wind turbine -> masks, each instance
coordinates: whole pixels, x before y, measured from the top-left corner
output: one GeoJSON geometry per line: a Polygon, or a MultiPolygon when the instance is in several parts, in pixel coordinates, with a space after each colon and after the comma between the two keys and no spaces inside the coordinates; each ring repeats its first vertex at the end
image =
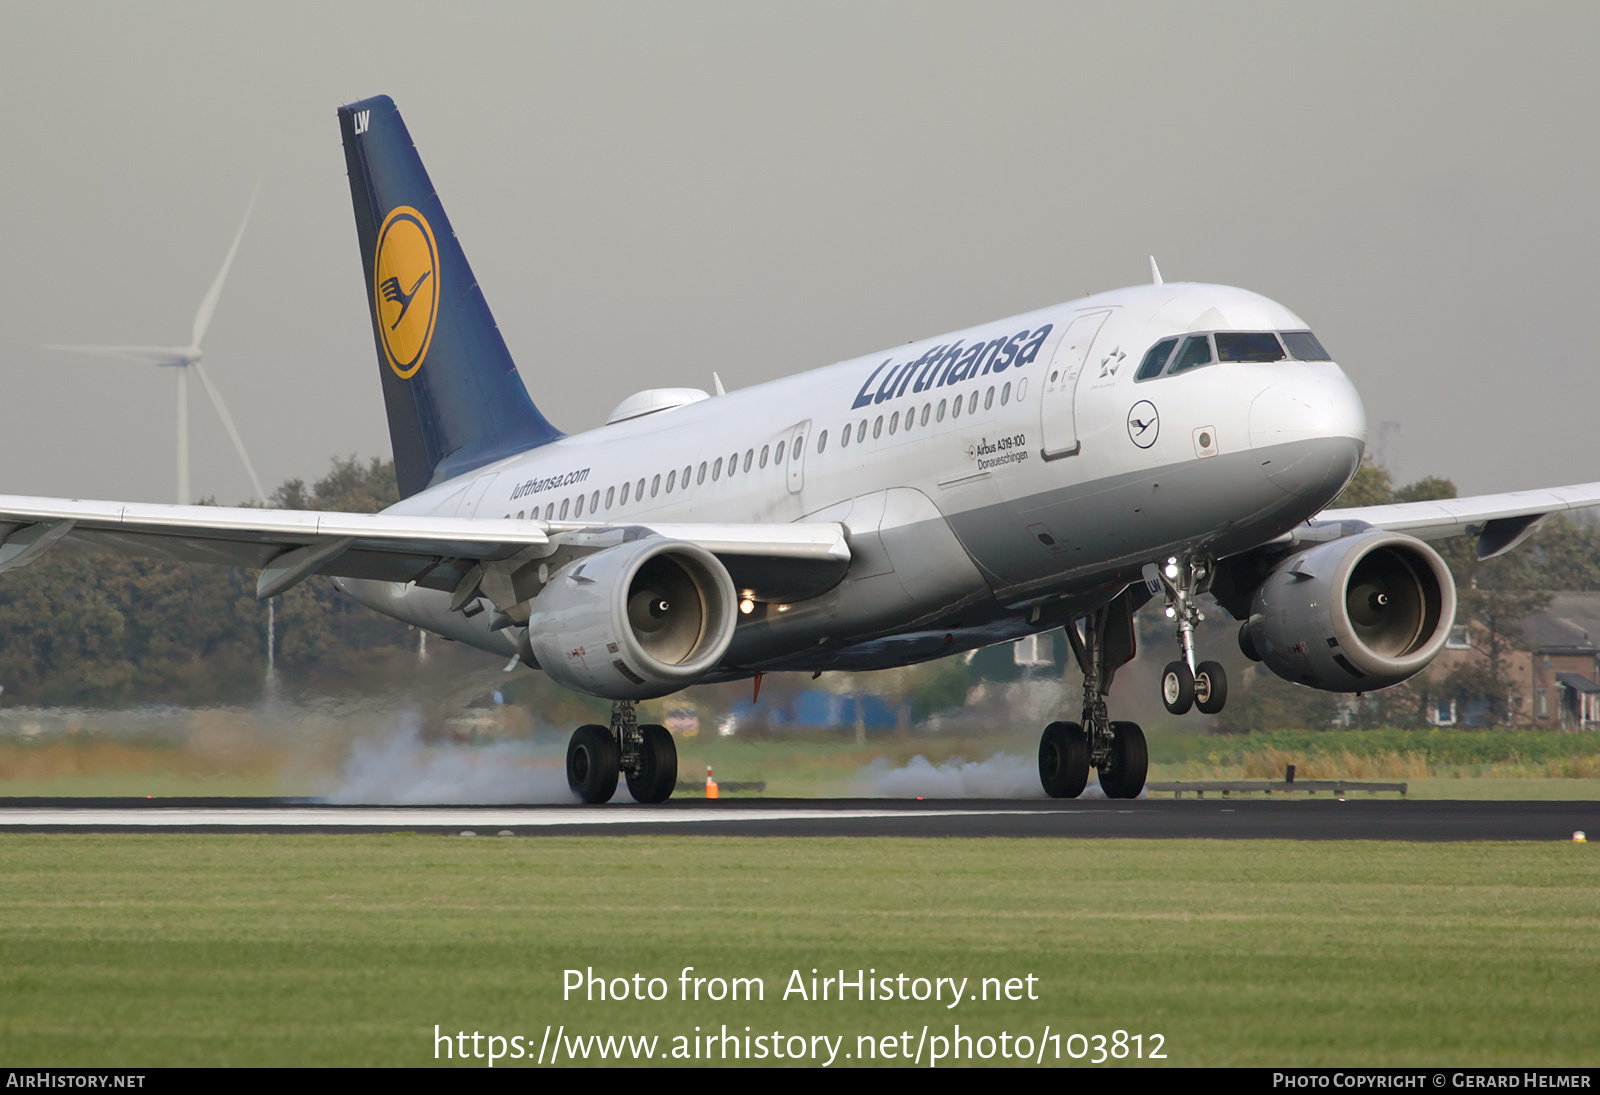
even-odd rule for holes
{"type": "Polygon", "coordinates": [[[187,378],[192,368],[207,392],[248,474],[259,500],[266,505],[266,495],[234,422],[217,389],[203,368],[201,342],[212,319],[224,284],[248,223],[257,196],[253,193],[243,219],[217,275],[203,299],[195,316],[189,345],[181,347],[122,345],[49,345],[47,349],[86,353],[175,368],[177,377],[177,502],[188,505],[190,499],[187,378]]]}

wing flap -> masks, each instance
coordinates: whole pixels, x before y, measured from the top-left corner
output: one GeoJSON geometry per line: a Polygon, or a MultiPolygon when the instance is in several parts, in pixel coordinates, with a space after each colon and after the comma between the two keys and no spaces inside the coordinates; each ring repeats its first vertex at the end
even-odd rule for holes
{"type": "Polygon", "coordinates": [[[83,550],[266,570],[259,588],[276,593],[313,574],[418,582],[451,590],[473,563],[506,559],[530,548],[555,547],[597,532],[596,547],[615,539],[615,533],[653,535],[693,542],[730,561],[745,560],[767,563],[796,573],[790,584],[809,587],[821,580],[815,571],[842,574],[851,557],[842,526],[836,523],[740,524],[631,522],[614,524],[552,523],[506,519],[190,506],[0,495],[0,544],[10,544],[11,567],[24,565],[56,544],[83,550]]]}

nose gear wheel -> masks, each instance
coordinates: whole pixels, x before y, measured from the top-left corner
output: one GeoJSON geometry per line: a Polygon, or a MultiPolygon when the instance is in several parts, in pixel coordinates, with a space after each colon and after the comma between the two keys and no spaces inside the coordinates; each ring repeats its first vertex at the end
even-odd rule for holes
{"type": "Polygon", "coordinates": [[[1227,695],[1227,680],[1225,671],[1222,665],[1214,661],[1204,661],[1199,664],[1194,675],[1195,689],[1195,707],[1204,714],[1213,715],[1221,712],[1225,706],[1227,695]]]}
{"type": "Polygon", "coordinates": [[[1169,712],[1175,715],[1182,715],[1188,712],[1196,700],[1197,677],[1184,661],[1173,661],[1167,665],[1163,672],[1161,687],[1163,704],[1169,712]]]}
{"type": "MultiPolygon", "coordinates": [[[[1181,658],[1167,665],[1163,672],[1161,684],[1162,701],[1166,709],[1174,715],[1183,715],[1194,707],[1206,714],[1217,714],[1224,708],[1227,695],[1226,677],[1221,665],[1215,661],[1197,662],[1194,645],[1194,631],[1205,616],[1198,606],[1198,597],[1210,589],[1214,573],[1214,560],[1198,555],[1170,556],[1163,564],[1147,564],[1143,571],[1146,585],[1153,593],[1159,589],[1166,596],[1166,617],[1173,620],[1181,658]]],[[[1241,648],[1249,651],[1241,631],[1241,648]]]]}

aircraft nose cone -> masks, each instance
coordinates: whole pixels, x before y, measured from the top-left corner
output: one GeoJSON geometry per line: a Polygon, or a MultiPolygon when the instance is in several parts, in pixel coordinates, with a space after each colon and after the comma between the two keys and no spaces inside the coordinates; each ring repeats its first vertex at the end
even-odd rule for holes
{"type": "Polygon", "coordinates": [[[1249,428],[1251,445],[1261,458],[1262,470],[1273,483],[1290,494],[1327,501],[1337,494],[1359,464],[1366,440],[1365,414],[1358,395],[1346,377],[1336,369],[1279,380],[1258,395],[1250,407],[1249,428]]]}
{"type": "Polygon", "coordinates": [[[1335,368],[1279,379],[1259,394],[1251,404],[1249,419],[1251,447],[1262,447],[1318,438],[1348,438],[1365,445],[1366,425],[1364,410],[1358,394],[1345,376],[1335,368]]]}

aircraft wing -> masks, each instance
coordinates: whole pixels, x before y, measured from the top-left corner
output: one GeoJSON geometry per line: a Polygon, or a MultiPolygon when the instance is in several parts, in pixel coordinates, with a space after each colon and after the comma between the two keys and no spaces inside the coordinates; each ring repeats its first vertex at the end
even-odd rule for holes
{"type": "Polygon", "coordinates": [[[738,584],[741,572],[809,575],[809,585],[846,568],[851,557],[842,526],[833,523],[715,524],[633,522],[624,524],[548,523],[543,521],[153,504],[0,495],[0,573],[24,566],[58,545],[81,550],[259,569],[258,597],[272,596],[315,574],[416,583],[432,588],[453,590],[469,568],[481,562],[508,559],[530,549],[549,555],[563,542],[592,551],[650,533],[700,544],[725,561],[738,584]]]}
{"type": "Polygon", "coordinates": [[[1587,483],[1534,490],[1419,502],[1325,510],[1315,518],[1319,521],[1359,521],[1384,530],[1402,532],[1427,541],[1468,534],[1478,537],[1477,554],[1483,560],[1508,552],[1532,535],[1549,515],[1600,504],[1600,483],[1587,483]]]}

